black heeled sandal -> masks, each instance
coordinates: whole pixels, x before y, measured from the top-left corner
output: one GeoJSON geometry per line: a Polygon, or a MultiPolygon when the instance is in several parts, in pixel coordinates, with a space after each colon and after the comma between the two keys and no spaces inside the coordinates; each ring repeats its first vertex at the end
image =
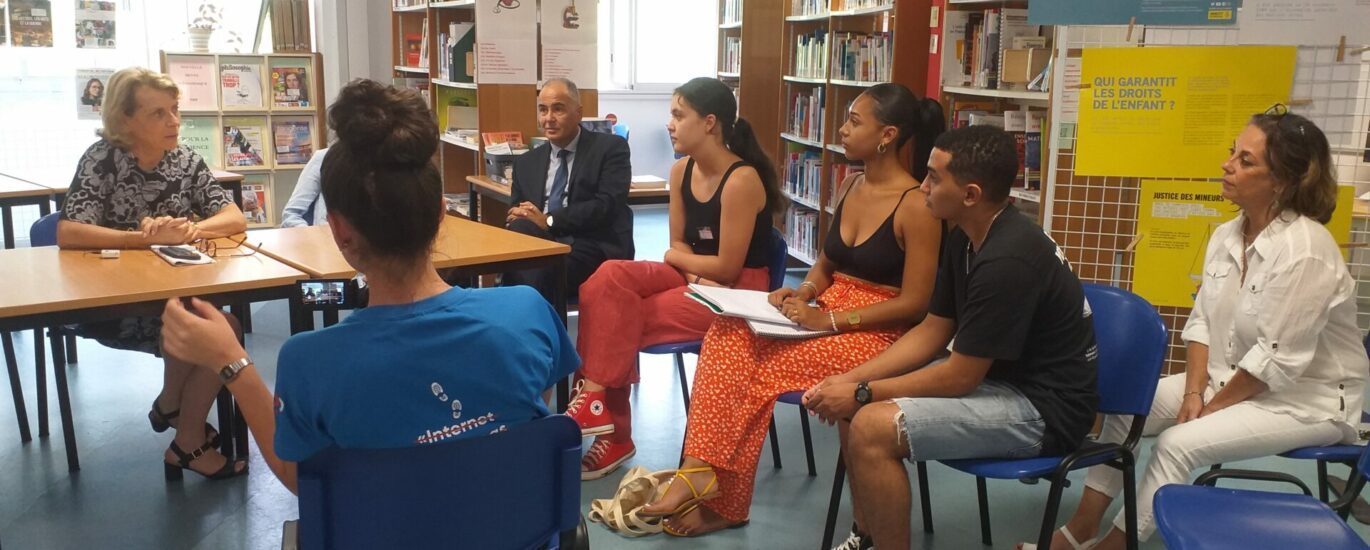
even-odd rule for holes
{"type": "MultiPolygon", "coordinates": [[[[155,397],[148,415],[149,421],[154,432],[162,433],[172,427],[171,420],[179,416],[180,411],[179,409],[164,413],[159,408],[155,397]]],[[[212,446],[218,446],[220,441],[220,434],[212,425],[207,422],[205,424],[205,431],[206,441],[212,446]]]]}
{"type": "Polygon", "coordinates": [[[178,464],[164,463],[164,471],[166,480],[171,481],[182,480],[184,471],[189,470],[211,480],[217,480],[226,479],[246,474],[247,470],[246,461],[234,460],[226,460],[225,464],[215,472],[208,474],[201,473],[189,465],[215,447],[208,442],[189,453],[184,452],[173,440],[169,447],[178,460],[178,464]],[[240,463],[244,466],[241,470],[237,470],[236,466],[240,463]]]}

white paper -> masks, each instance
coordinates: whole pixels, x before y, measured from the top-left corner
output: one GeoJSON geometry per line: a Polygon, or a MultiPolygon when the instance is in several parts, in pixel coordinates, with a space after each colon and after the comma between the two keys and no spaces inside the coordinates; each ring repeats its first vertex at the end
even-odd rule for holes
{"type": "Polygon", "coordinates": [[[726,316],[731,316],[777,324],[795,326],[794,322],[782,315],[774,306],[770,305],[767,292],[737,289],[690,284],[690,290],[712,303],[726,316]]]}
{"type": "Polygon", "coordinates": [[[580,86],[588,88],[597,88],[597,2],[593,0],[541,0],[542,55],[541,66],[543,81],[553,78],[566,78],[580,86]]]}
{"type": "Polygon", "coordinates": [[[794,324],[785,325],[752,320],[746,320],[747,324],[752,331],[759,336],[777,339],[804,339],[836,334],[831,329],[817,330],[805,329],[794,324]]]}
{"type": "Polygon", "coordinates": [[[1078,57],[1065,57],[1063,80],[1061,95],[1060,122],[1064,124],[1074,124],[1078,122],[1080,92],[1079,88],[1082,71],[1082,58],[1078,57]]]}
{"type": "Polygon", "coordinates": [[[1345,36],[1348,46],[1370,44],[1370,0],[1244,0],[1238,16],[1238,44],[1279,45],[1302,45],[1325,46],[1338,44],[1341,37],[1345,36]]]}
{"type": "Polygon", "coordinates": [[[475,9],[479,10],[480,24],[476,26],[477,83],[485,84],[537,84],[537,2],[533,0],[477,0],[475,9]]]}

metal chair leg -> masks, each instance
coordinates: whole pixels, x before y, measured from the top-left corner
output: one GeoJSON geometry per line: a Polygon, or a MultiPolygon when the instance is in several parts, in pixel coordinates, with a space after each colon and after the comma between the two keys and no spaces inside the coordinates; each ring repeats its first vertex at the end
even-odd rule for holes
{"type": "Polygon", "coordinates": [[[1322,502],[1329,502],[1329,488],[1327,482],[1327,463],[1321,459],[1316,461],[1319,497],[1322,502]]]}
{"type": "Polygon", "coordinates": [[[674,353],[674,359],[680,383],[685,411],[688,414],[690,406],[689,383],[687,376],[682,353],[674,353]]]}
{"type": "Polygon", "coordinates": [[[992,539],[987,498],[986,478],[978,476],[976,478],[980,517],[980,521],[982,534],[982,543],[986,546],[992,546],[992,539]]]}
{"type": "MultiPolygon", "coordinates": [[[[49,436],[49,416],[48,393],[45,347],[43,343],[44,339],[42,328],[33,330],[35,346],[35,378],[37,411],[38,437],[44,438],[49,436]]],[[[54,359],[59,355],[58,344],[53,344],[52,351],[54,359]]]]}
{"type": "Polygon", "coordinates": [[[32,440],[18,368],[17,359],[10,332],[2,332],[0,336],[3,348],[4,358],[6,362],[12,393],[12,397],[21,438],[21,443],[26,443],[32,440]]]}
{"type": "Polygon", "coordinates": [[[73,334],[67,333],[65,336],[65,344],[66,358],[68,365],[72,364],[79,363],[77,351],[76,336],[73,334]]]}
{"type": "Polygon", "coordinates": [[[227,457],[234,456],[235,426],[233,418],[234,405],[231,393],[225,388],[221,387],[216,399],[216,405],[218,420],[218,428],[221,434],[220,453],[227,457]]]}
{"type": "Polygon", "coordinates": [[[812,444],[810,427],[807,412],[805,408],[801,406],[798,409],[801,421],[802,434],[805,448],[808,471],[809,477],[816,477],[816,471],[812,444]]]}
{"type": "Polygon", "coordinates": [[[772,413],[769,425],[769,434],[773,463],[775,469],[782,469],[782,464],[781,457],[778,445],[778,436],[774,416],[772,413]]]}
{"type": "Polygon", "coordinates": [[[60,416],[63,427],[65,445],[69,471],[74,472],[80,470],[78,449],[76,443],[75,432],[66,373],[66,368],[62,367],[66,364],[65,352],[61,343],[62,336],[57,334],[49,334],[56,354],[53,358],[54,376],[56,382],[60,416]]]}
{"type": "Polygon", "coordinates": [[[832,547],[838,510],[840,504],[845,474],[845,466],[843,454],[839,451],[834,474],[833,484],[822,543],[821,550],[827,550],[832,547]]]}
{"type": "Polygon", "coordinates": [[[930,499],[930,493],[926,462],[918,461],[916,465],[920,496],[923,526],[924,533],[934,533],[932,518],[930,499]]]}

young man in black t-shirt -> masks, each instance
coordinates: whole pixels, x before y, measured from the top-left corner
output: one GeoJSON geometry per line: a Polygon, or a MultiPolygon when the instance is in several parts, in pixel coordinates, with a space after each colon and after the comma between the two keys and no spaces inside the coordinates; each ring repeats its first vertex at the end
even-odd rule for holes
{"type": "Polygon", "coordinates": [[[946,241],[927,318],[876,358],[843,375],[829,378],[805,393],[805,405],[829,422],[850,421],[846,459],[850,470],[856,527],[846,547],[865,548],[876,540],[881,548],[908,548],[910,531],[908,479],[902,461],[1061,455],[1077,449],[1091,427],[1097,407],[1095,339],[1083,289],[1057,246],[1038,226],[1006,202],[1017,170],[1014,142],[1008,134],[993,127],[977,126],[946,132],[937,140],[922,187],[934,215],[956,225],[946,241]],[[953,341],[950,359],[929,365],[953,341]]]}

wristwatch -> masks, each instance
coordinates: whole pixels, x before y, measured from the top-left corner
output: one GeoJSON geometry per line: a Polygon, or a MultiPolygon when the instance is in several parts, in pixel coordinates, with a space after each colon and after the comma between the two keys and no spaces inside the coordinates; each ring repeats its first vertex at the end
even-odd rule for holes
{"type": "Polygon", "coordinates": [[[854,396],[855,400],[861,405],[865,405],[870,403],[872,399],[872,393],[867,381],[862,381],[857,384],[854,396]]]}
{"type": "Polygon", "coordinates": [[[860,314],[856,311],[849,311],[847,314],[847,320],[849,327],[849,329],[854,330],[859,329],[861,323],[861,319],[860,314]]]}
{"type": "Polygon", "coordinates": [[[251,359],[247,357],[243,357],[224,366],[220,369],[219,374],[222,382],[227,383],[234,379],[241,371],[253,363],[251,359]]]}
{"type": "Polygon", "coordinates": [[[546,223],[549,228],[553,227],[553,216],[549,214],[546,218],[546,223]]]}

